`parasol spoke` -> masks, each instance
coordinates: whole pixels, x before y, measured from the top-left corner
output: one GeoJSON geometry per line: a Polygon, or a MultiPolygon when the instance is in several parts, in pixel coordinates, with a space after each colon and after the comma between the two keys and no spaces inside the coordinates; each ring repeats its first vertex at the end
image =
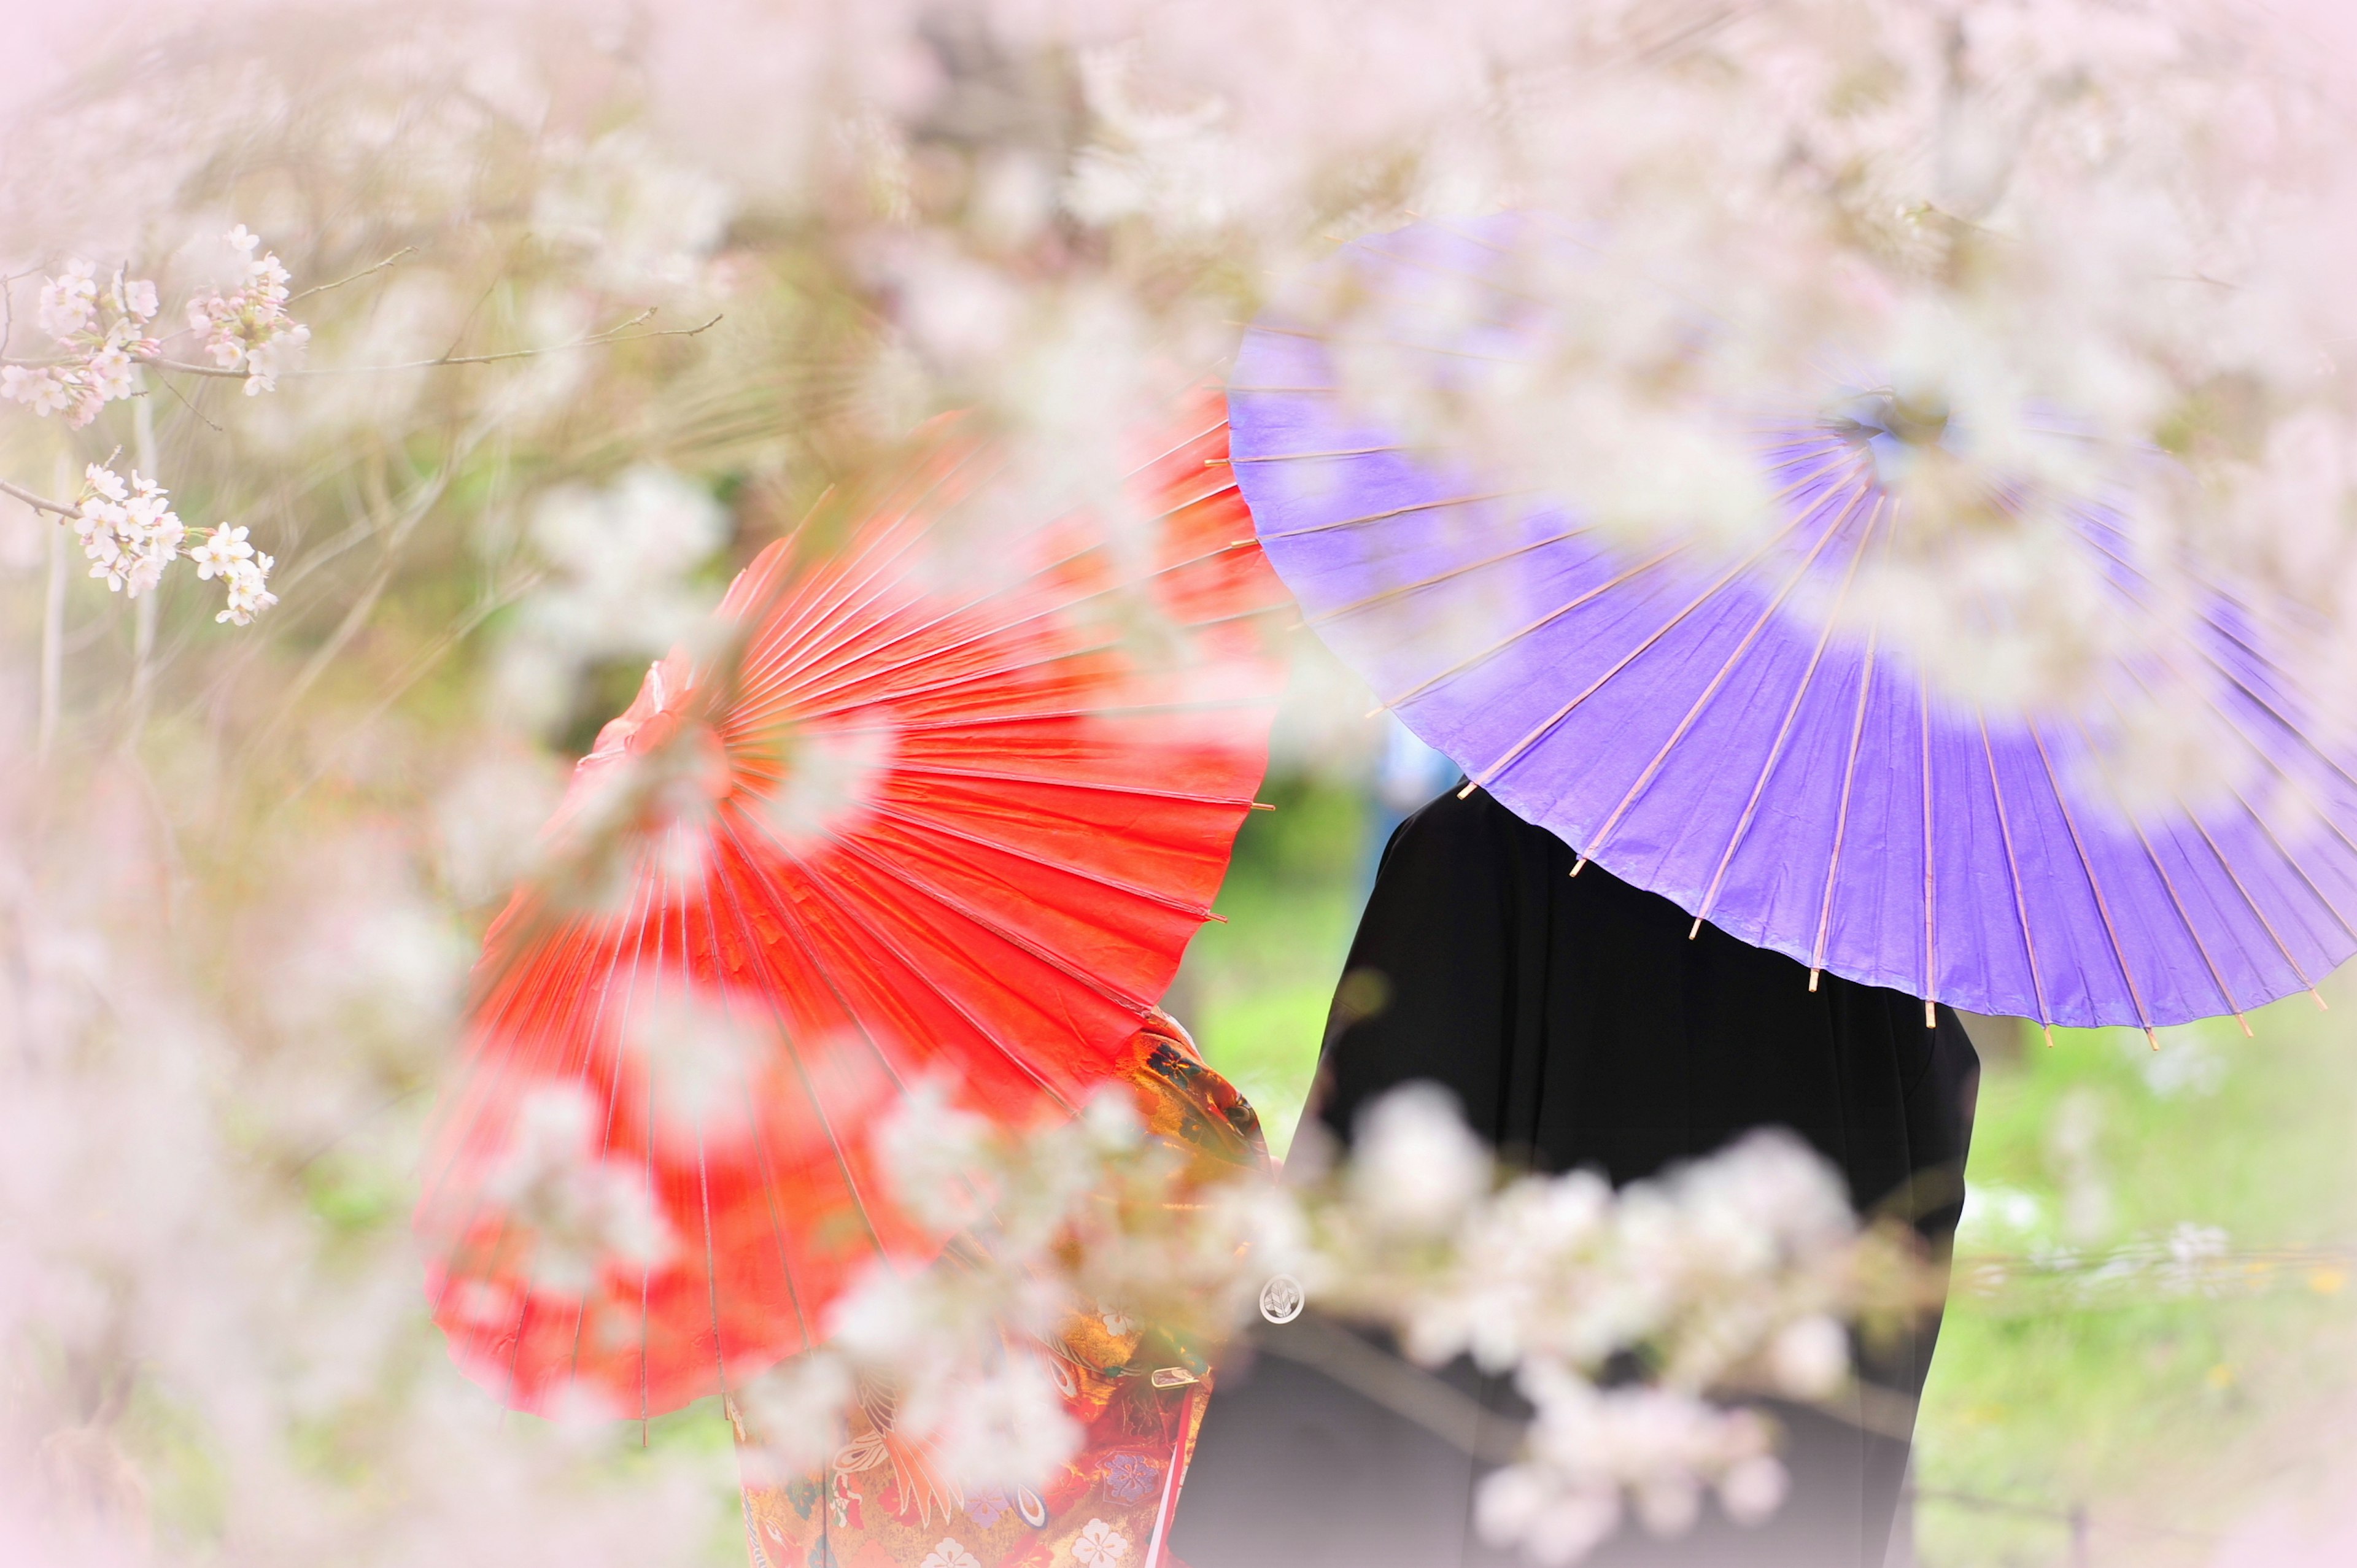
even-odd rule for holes
{"type": "MultiPolygon", "coordinates": [[[[1861,482],[1849,495],[1840,515],[1823,531],[1802,562],[1753,622],[1734,650],[1729,652],[1668,738],[1659,747],[1577,857],[1571,875],[1576,875],[1585,863],[1601,851],[1615,828],[1632,807],[1784,604],[1867,495],[1870,488],[1861,482]]],[[[1820,508],[1839,498],[1841,492],[1831,493],[1819,503],[1820,508]]]]}
{"type": "Polygon", "coordinates": [[[1558,532],[1472,562],[1460,564],[1415,581],[1376,592],[1358,599],[1304,616],[1305,622],[1313,625],[1335,621],[1405,596],[1546,548],[1596,532],[1598,525],[1589,524],[1558,532]]]}
{"type": "Polygon", "coordinates": [[[1153,1012],[1154,1004],[1105,983],[1097,973],[1049,950],[1038,940],[1015,929],[884,857],[856,839],[838,836],[834,842],[846,855],[861,862],[890,880],[928,897],[944,908],[1062,973],[1100,996],[1144,1019],[1153,1012]]]}
{"type": "Polygon", "coordinates": [[[873,803],[867,809],[877,817],[899,823],[914,831],[933,833],[957,842],[999,853],[1039,867],[1204,921],[1213,918],[1211,908],[1118,878],[1071,861],[1058,861],[1002,841],[956,828],[931,818],[873,803]]]}
{"type": "Polygon", "coordinates": [[[1530,494],[1528,489],[1504,489],[1467,494],[1399,506],[1353,517],[1284,530],[1265,532],[1259,536],[1265,542],[1274,539],[1286,539],[1361,526],[1410,515],[1469,506],[1530,494]]]}
{"type": "Polygon", "coordinates": [[[2168,870],[2157,854],[2139,817],[2133,810],[2083,723],[2078,727],[2085,754],[2103,780],[2116,810],[2129,826],[2163,886],[2167,897],[2201,959],[2228,1011],[2241,1023],[2246,1036],[2252,1032],[2243,1012],[2168,870]]]}
{"type": "Polygon", "coordinates": [[[1144,785],[1119,783],[911,762],[899,765],[896,770],[903,774],[946,777],[1057,789],[1144,796],[1156,799],[1221,807],[1251,808],[1258,803],[1248,797],[1216,797],[1144,785]]]}
{"type": "Polygon", "coordinates": [[[1841,614],[1884,512],[1889,498],[1878,495],[1834,602],[1827,613],[1800,681],[1787,706],[1750,792],[1716,865],[1689,931],[1690,939],[1695,936],[1714,908],[1724,879],[1751,824],[1825,653],[1841,621],[1841,614]]]}
{"type": "Polygon", "coordinates": [[[2158,1048],[2150,1017],[2130,966],[2105,896],[2068,800],[2064,794],[2042,736],[2034,720],[2026,725],[2040,759],[2088,886],[2093,897],[2112,951],[2131,998],[2141,1027],[2158,1048]]]}
{"type": "MultiPolygon", "coordinates": [[[[808,874],[811,889],[835,914],[894,960],[902,971],[943,1003],[984,1041],[1039,1088],[1050,1104],[1071,1115],[1079,1110],[1052,1080],[999,1036],[998,1031],[976,1017],[964,1001],[933,980],[931,971],[867,916],[858,900],[838,894],[814,871],[808,874]]],[[[806,959],[819,974],[829,975],[832,972],[804,934],[801,939],[806,959]]]]}
{"type": "Polygon", "coordinates": [[[1231,456],[1227,460],[1232,465],[1254,464],[1343,458],[1404,452],[1410,448],[1394,445],[1302,452],[1280,453],[1249,456],[1231,456]]]}
{"type": "Polygon", "coordinates": [[[1864,650],[1856,707],[1818,918],[1810,970],[1809,989],[1815,992],[1823,970],[1835,888],[1841,865],[1878,644],[1880,628],[1878,616],[1864,650]]]}
{"type": "Polygon", "coordinates": [[[1936,893],[1935,874],[1935,847],[1931,720],[1932,706],[1928,682],[1919,678],[1917,693],[1919,720],[1923,877],[1923,971],[1919,994],[1923,999],[1925,1027],[1936,1027],[1935,1001],[1937,994],[1935,943],[1936,893]]]}
{"type": "Polygon", "coordinates": [[[2035,940],[1994,750],[1985,715],[1976,711],[1976,722],[1996,813],[2000,840],[2005,854],[2008,883],[2036,1002],[2038,1022],[2050,1045],[2052,1037],[2051,1020],[2038,961],[2035,940]]]}

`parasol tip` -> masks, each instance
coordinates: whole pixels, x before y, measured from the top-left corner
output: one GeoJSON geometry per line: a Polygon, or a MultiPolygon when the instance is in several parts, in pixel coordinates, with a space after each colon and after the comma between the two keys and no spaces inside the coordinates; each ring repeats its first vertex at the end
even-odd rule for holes
{"type": "Polygon", "coordinates": [[[1813,993],[1818,990],[1821,970],[1813,967],[1809,972],[1808,988],[1813,993]]]}
{"type": "Polygon", "coordinates": [[[1587,863],[1587,858],[1584,854],[1576,858],[1575,864],[1569,875],[1575,878],[1578,876],[1581,871],[1587,863]]]}
{"type": "Polygon", "coordinates": [[[2309,993],[2317,1004],[2319,1010],[2329,1011],[2329,1005],[2319,990],[2311,986],[2309,993]]]}
{"type": "Polygon", "coordinates": [[[1468,799],[1479,785],[1475,781],[1469,780],[1465,787],[1458,792],[1457,798],[1460,800],[1468,799]]]}
{"type": "Polygon", "coordinates": [[[1703,923],[1702,918],[1698,916],[1694,918],[1689,930],[1689,940],[1695,940],[1698,936],[1699,930],[1703,923]]]}
{"type": "Polygon", "coordinates": [[[2147,1026],[2144,1027],[2151,1050],[2158,1052],[2160,1048],[2156,1031],[2153,1027],[2147,1026]]]}
{"type": "Polygon", "coordinates": [[[1924,1003],[1924,1023],[1927,1029],[1936,1028],[1936,1003],[1927,999],[1924,1003]]]}
{"type": "Polygon", "coordinates": [[[2056,1043],[2054,1036],[2052,1026],[2048,1023],[2041,1021],[2040,1026],[2044,1036],[2046,1047],[2050,1049],[2054,1048],[2056,1043]]]}
{"type": "Polygon", "coordinates": [[[2246,1037],[2255,1037],[2255,1033],[2247,1018],[2244,1014],[2237,1012],[2234,1015],[2237,1022],[2246,1037]]]}

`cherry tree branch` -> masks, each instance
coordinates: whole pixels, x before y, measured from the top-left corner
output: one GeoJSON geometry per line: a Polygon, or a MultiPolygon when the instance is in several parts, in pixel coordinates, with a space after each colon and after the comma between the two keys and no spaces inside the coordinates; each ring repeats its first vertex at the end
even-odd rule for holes
{"type": "Polygon", "coordinates": [[[50,512],[61,518],[70,518],[79,515],[78,508],[50,499],[5,479],[0,479],[0,491],[23,502],[37,510],[50,512]]]}
{"type": "MultiPolygon", "coordinates": [[[[357,373],[381,373],[508,361],[586,348],[666,338],[692,338],[705,332],[725,318],[718,314],[694,328],[630,331],[655,314],[651,308],[615,327],[564,343],[479,355],[448,355],[408,362],[371,366],[340,366],[289,370],[280,372],[282,379],[357,373]]],[[[141,362],[160,370],[224,379],[245,380],[250,372],[153,356],[142,356],[141,362]]]]}

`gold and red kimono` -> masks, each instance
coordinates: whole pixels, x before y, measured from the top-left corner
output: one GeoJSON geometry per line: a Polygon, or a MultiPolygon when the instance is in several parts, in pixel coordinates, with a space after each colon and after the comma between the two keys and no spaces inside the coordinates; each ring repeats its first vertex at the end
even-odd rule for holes
{"type": "MultiPolygon", "coordinates": [[[[963,1491],[930,1471],[920,1450],[893,1434],[888,1400],[864,1395],[850,1417],[848,1440],[825,1467],[779,1485],[745,1483],[745,1509],[752,1568],[1183,1568],[1168,1550],[1168,1530],[1211,1385],[1207,1349],[1161,1326],[1086,1316],[1066,1326],[1049,1364],[1063,1391],[1065,1409],[1087,1432],[1082,1447],[1041,1489],[963,1491]]],[[[1123,1074],[1150,1135],[1188,1155],[1182,1186],[1268,1166],[1255,1112],[1226,1081],[1208,1068],[1176,1023],[1159,1015],[1138,1034],[1131,1063],[1123,1074]]],[[[740,1444],[749,1436],[733,1407],[740,1444]]]]}

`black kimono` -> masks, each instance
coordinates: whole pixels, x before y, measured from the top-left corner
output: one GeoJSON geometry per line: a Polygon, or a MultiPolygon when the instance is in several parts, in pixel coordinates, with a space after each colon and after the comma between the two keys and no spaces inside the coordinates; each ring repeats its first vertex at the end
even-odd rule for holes
{"type": "MultiPolygon", "coordinates": [[[[1349,959],[1308,1112],[1345,1141],[1361,1108],[1398,1084],[1430,1079],[1453,1091],[1472,1126],[1514,1162],[1550,1172],[1589,1165],[1623,1183],[1718,1149],[1749,1129],[1772,1124],[1795,1130],[1844,1171],[1858,1208],[1902,1214],[1943,1255],[1958,1219],[1978,1060],[1961,1023],[1943,1006],[1929,1029],[1919,999],[1825,975],[1812,993],[1803,965],[1706,927],[1691,940],[1687,913],[1589,865],[1574,879],[1570,848],[1479,792],[1436,799],[1394,832],[1349,959]]],[[[1208,1410],[1170,1542],[1189,1568],[1471,1568],[1519,1561],[1479,1541],[1470,1520],[1482,1463],[1459,1445],[1310,1368],[1340,1330],[1311,1315],[1296,1325],[1258,1329],[1263,1353],[1232,1353],[1208,1410]]],[[[1766,1524],[1739,1527],[1710,1506],[1690,1535],[1656,1541],[1631,1521],[1587,1560],[1592,1565],[1677,1564],[1721,1568],[1883,1568],[1909,1444],[1811,1410],[1776,1406],[1792,1492],[1766,1524]]],[[[1867,1380],[1910,1401],[1921,1391],[1938,1325],[1936,1316],[1863,1363],[1867,1380]]],[[[1459,1364],[1444,1374],[1509,1434],[1521,1405],[1511,1380],[1459,1364]]]]}

